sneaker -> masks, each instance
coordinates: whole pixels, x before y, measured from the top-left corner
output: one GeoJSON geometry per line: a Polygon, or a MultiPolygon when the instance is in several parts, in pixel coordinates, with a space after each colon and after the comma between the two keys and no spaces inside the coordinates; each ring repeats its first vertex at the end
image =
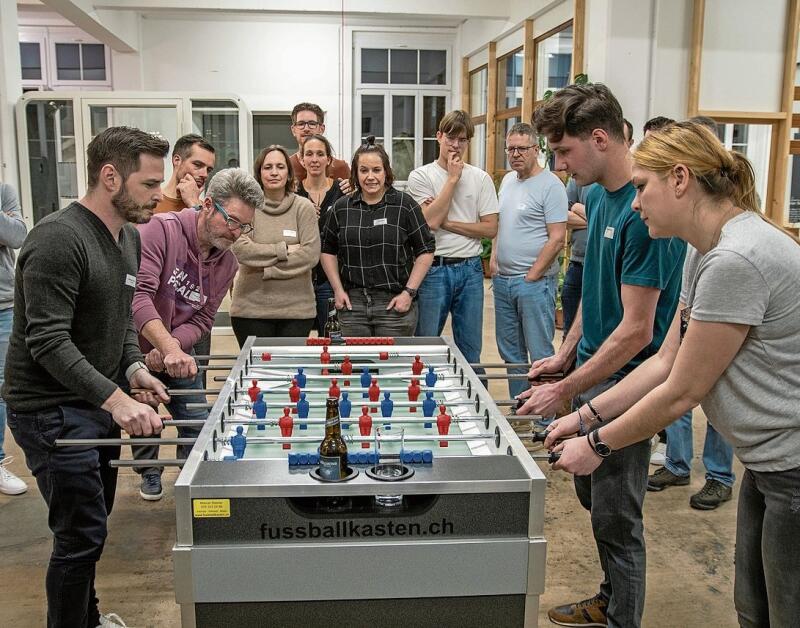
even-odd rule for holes
{"type": "Polygon", "coordinates": [[[101,614],[100,618],[100,622],[96,628],[127,628],[127,624],[115,613],[110,613],[103,615],[101,614]]]}
{"type": "Polygon", "coordinates": [[[18,495],[27,491],[27,486],[24,481],[10,471],[6,466],[13,460],[13,456],[9,456],[0,461],[0,493],[8,495],[18,495]]]}
{"type": "Polygon", "coordinates": [[[591,626],[603,627],[607,626],[607,610],[608,602],[598,594],[591,598],[575,603],[553,608],[548,611],[548,616],[551,622],[558,625],[567,626],[574,626],[578,627],[591,626]]]}
{"type": "Polygon", "coordinates": [[[149,472],[142,475],[140,490],[140,495],[144,500],[151,501],[157,501],[161,499],[163,494],[160,474],[156,472],[149,472]]]}
{"type": "Polygon", "coordinates": [[[731,500],[732,494],[732,488],[719,481],[712,479],[707,479],[702,489],[697,493],[691,496],[689,504],[693,508],[703,510],[712,510],[718,508],[723,502],[731,500]]]}
{"type": "Polygon", "coordinates": [[[647,490],[656,492],[661,491],[670,486],[684,486],[690,484],[690,475],[680,476],[674,474],[664,467],[656,470],[654,474],[648,477],[647,490]]]}
{"type": "Polygon", "coordinates": [[[656,466],[664,466],[666,459],[666,444],[659,441],[655,446],[651,454],[650,460],[650,464],[656,466]]]}

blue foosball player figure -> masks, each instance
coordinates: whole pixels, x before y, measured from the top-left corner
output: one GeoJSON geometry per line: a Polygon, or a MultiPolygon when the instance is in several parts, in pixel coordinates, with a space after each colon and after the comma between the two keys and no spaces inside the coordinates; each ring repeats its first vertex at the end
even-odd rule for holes
{"type": "MultiPolygon", "coordinates": [[[[301,391],[300,397],[297,403],[297,411],[299,419],[307,419],[309,414],[310,405],[306,398],[306,393],[301,391]]],[[[300,423],[299,429],[303,430],[307,429],[307,423],[300,423]]]]}
{"type": "Polygon", "coordinates": [[[243,426],[240,425],[236,427],[236,434],[231,437],[231,443],[233,454],[236,459],[242,459],[244,456],[247,440],[243,433],[243,426]]]}
{"type": "MultiPolygon", "coordinates": [[[[339,403],[339,408],[340,418],[343,419],[350,418],[351,414],[352,407],[352,403],[349,399],[349,392],[341,392],[341,400],[339,403]]],[[[342,422],[341,426],[343,430],[344,429],[348,429],[350,424],[346,422],[342,422]]]]}
{"type": "Polygon", "coordinates": [[[438,377],[434,370],[434,366],[430,366],[426,375],[425,378],[426,385],[429,387],[434,387],[437,381],[438,377]]]}
{"type": "Polygon", "coordinates": [[[305,388],[307,380],[307,378],[304,372],[304,368],[298,366],[297,373],[294,378],[296,380],[298,388],[305,388]]]}
{"type": "MultiPolygon", "coordinates": [[[[381,411],[382,417],[387,418],[392,416],[394,404],[390,397],[391,392],[384,392],[384,398],[381,402],[381,411]]],[[[391,429],[391,424],[387,423],[383,426],[387,431],[391,429]]]]}
{"type": "MultiPolygon", "coordinates": [[[[433,392],[425,392],[425,398],[422,403],[423,413],[424,417],[433,417],[437,405],[433,397],[433,392]]],[[[427,422],[423,424],[425,428],[432,428],[432,422],[427,422]]]]}
{"type": "MultiPolygon", "coordinates": [[[[360,383],[362,388],[366,389],[370,386],[372,381],[372,377],[369,371],[369,367],[362,367],[362,372],[360,378],[360,383]]],[[[362,398],[368,398],[368,392],[365,390],[362,394],[362,398]]]]}
{"type": "MultiPolygon", "coordinates": [[[[264,400],[264,392],[259,392],[256,400],[253,404],[252,408],[254,414],[256,418],[262,420],[266,418],[267,412],[267,404],[264,400]]],[[[263,424],[259,424],[257,427],[258,430],[265,430],[266,426],[263,424]]]]}

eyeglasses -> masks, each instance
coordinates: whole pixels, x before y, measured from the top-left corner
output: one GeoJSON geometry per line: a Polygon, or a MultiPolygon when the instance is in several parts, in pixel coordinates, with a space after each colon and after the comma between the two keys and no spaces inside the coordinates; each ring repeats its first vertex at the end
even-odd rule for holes
{"type": "Polygon", "coordinates": [[[446,142],[450,144],[456,144],[460,146],[464,146],[468,144],[470,140],[467,138],[461,138],[455,137],[448,135],[444,136],[446,142]]]}
{"type": "Polygon", "coordinates": [[[213,201],[215,208],[222,214],[225,219],[228,229],[232,231],[239,229],[242,234],[248,234],[253,231],[253,225],[249,223],[242,223],[228,215],[224,208],[215,201],[213,201]]]}
{"type": "Polygon", "coordinates": [[[539,148],[533,144],[529,146],[519,146],[507,147],[504,149],[507,154],[511,155],[515,152],[521,155],[524,155],[528,153],[528,151],[534,148],[539,148]]]}
{"type": "Polygon", "coordinates": [[[317,121],[298,121],[292,125],[300,129],[306,128],[313,129],[311,130],[318,128],[321,124],[317,121]]]}

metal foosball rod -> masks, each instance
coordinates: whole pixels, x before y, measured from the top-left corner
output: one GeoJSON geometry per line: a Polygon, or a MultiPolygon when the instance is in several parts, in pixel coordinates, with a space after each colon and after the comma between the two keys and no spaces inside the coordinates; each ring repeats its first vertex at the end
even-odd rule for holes
{"type": "Polygon", "coordinates": [[[552,464],[559,460],[561,453],[559,452],[550,452],[546,453],[538,454],[532,453],[530,454],[531,458],[535,460],[544,460],[551,464],[552,464]]]}
{"type": "Polygon", "coordinates": [[[86,446],[90,447],[103,446],[129,446],[152,445],[192,445],[196,442],[196,438],[170,438],[148,437],[137,437],[133,438],[116,438],[94,439],[56,439],[55,446],[60,447],[86,446]]]}
{"type": "MultiPolygon", "coordinates": [[[[469,390],[466,386],[430,387],[424,386],[420,386],[420,394],[427,392],[441,393],[452,392],[461,392],[469,390]]],[[[370,388],[357,385],[346,386],[337,383],[341,391],[352,393],[367,393],[370,388]]],[[[380,387],[380,393],[388,392],[394,394],[405,394],[409,391],[407,387],[396,387],[388,386],[386,387],[380,387]]],[[[324,394],[329,391],[329,387],[313,387],[305,386],[300,392],[324,394]]],[[[288,393],[286,388],[267,388],[260,391],[262,393],[271,395],[288,393]]],[[[355,399],[350,400],[355,403],[355,399]]]]}
{"type": "MultiPolygon", "coordinates": [[[[427,423],[435,424],[437,417],[391,417],[371,416],[373,421],[382,425],[417,425],[427,423]]],[[[279,425],[279,420],[275,419],[225,419],[225,425],[254,425],[275,426],[279,425]]],[[[325,425],[325,418],[307,418],[305,419],[293,417],[293,421],[295,425],[325,425]]],[[[482,416],[477,418],[461,417],[451,417],[451,423],[473,423],[485,421],[485,417],[482,416]]],[[[341,417],[340,419],[342,424],[347,424],[353,427],[358,427],[358,417],[341,417]]]]}
{"type": "Polygon", "coordinates": [[[138,460],[118,459],[118,460],[109,460],[109,466],[113,468],[141,468],[164,467],[180,467],[184,465],[187,459],[160,459],[138,460]]]}
{"type": "MultiPolygon", "coordinates": [[[[220,389],[167,389],[167,394],[171,396],[209,395],[217,395],[220,393],[220,389]]],[[[153,391],[149,389],[133,388],[130,391],[131,394],[135,394],[152,393],[153,391]]]]}
{"type": "MultiPolygon", "coordinates": [[[[480,432],[473,435],[449,435],[405,435],[405,441],[421,442],[494,440],[497,436],[493,433],[480,432]]],[[[319,436],[293,436],[289,437],[247,436],[247,444],[296,444],[319,443],[319,436]]],[[[376,436],[359,436],[342,434],[344,441],[349,443],[374,442],[376,436]]],[[[384,433],[379,437],[379,442],[400,442],[403,437],[399,435],[388,435],[384,433]]],[[[217,444],[230,445],[230,437],[217,437],[217,444]]]]}

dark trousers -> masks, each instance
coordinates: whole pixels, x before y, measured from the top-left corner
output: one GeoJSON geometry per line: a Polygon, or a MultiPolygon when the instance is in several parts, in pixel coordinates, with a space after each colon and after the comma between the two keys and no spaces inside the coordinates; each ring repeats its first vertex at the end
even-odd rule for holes
{"type": "MultiPolygon", "coordinates": [[[[574,476],[577,497],[583,507],[590,511],[592,527],[604,576],[600,589],[601,595],[608,600],[608,627],[632,628],[640,626],[645,598],[646,557],[642,513],[647,480],[650,451],[649,439],[614,452],[589,476],[574,476]]],[[[577,408],[614,385],[616,381],[608,380],[575,397],[572,407],[577,408]]]]}
{"type": "Polygon", "coordinates": [[[107,518],[113,507],[118,470],[108,467],[109,460],[119,459],[120,447],[54,447],[55,439],[118,438],[121,431],[107,412],[87,406],[62,406],[31,413],[18,413],[9,407],[8,424],[17,443],[25,454],[26,462],[48,507],[48,524],[53,534],[53,546],[46,577],[48,628],[95,628],[99,623],[98,601],[94,585],[96,563],[100,559],[107,534],[107,518]]]}
{"type": "Polygon", "coordinates": [[[401,313],[394,309],[386,310],[387,305],[395,295],[388,291],[382,290],[354,288],[347,291],[353,310],[340,310],[339,314],[343,335],[361,337],[394,337],[413,336],[417,325],[417,302],[413,300],[410,308],[407,312],[401,313]]]}
{"type": "Polygon", "coordinates": [[[265,337],[308,337],[316,318],[300,319],[255,319],[235,317],[231,317],[231,325],[240,347],[244,344],[248,336],[265,337]]]}
{"type": "MultiPolygon", "coordinates": [[[[211,331],[203,334],[194,346],[192,350],[194,355],[211,355],[211,331]]],[[[202,388],[206,388],[206,371],[200,371],[201,376],[202,388]]],[[[196,359],[197,366],[207,366],[209,361],[206,359],[196,359]]]]}
{"type": "Polygon", "coordinates": [[[582,285],[583,263],[579,262],[571,261],[568,266],[562,286],[561,298],[563,314],[563,336],[566,337],[575,319],[580,302],[581,297],[582,285]]]}
{"type": "Polygon", "coordinates": [[[315,285],[315,294],[317,313],[316,320],[314,324],[320,337],[324,335],[324,330],[328,314],[328,299],[334,296],[330,282],[326,281],[315,285]]]}
{"type": "Polygon", "coordinates": [[[779,472],[765,472],[745,471],[739,495],[735,555],[735,581],[734,598],[740,626],[746,628],[797,626],[800,619],[800,519],[800,467],[792,470],[779,472]]]}

